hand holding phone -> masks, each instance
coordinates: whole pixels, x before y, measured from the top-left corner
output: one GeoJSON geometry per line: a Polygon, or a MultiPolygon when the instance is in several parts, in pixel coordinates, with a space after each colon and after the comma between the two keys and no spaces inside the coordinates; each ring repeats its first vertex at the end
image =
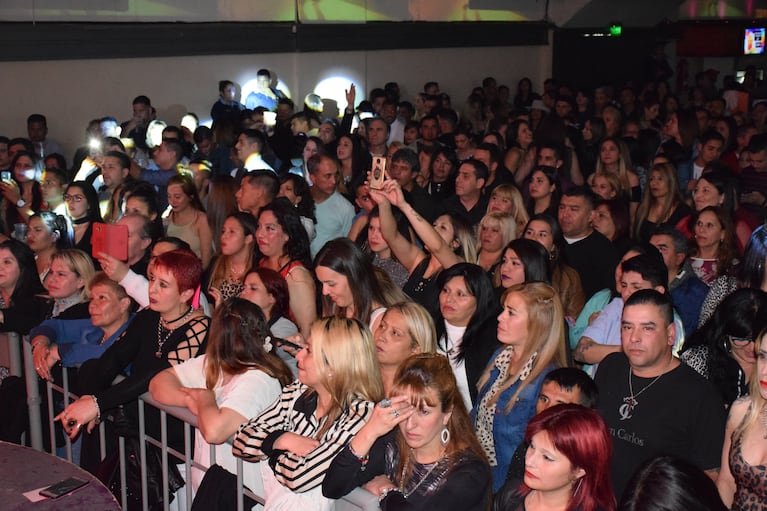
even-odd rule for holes
{"type": "Polygon", "coordinates": [[[386,173],[387,161],[386,157],[378,156],[374,156],[372,160],[372,165],[370,173],[369,184],[370,188],[373,189],[379,190],[383,189],[384,182],[386,178],[386,173]]]}

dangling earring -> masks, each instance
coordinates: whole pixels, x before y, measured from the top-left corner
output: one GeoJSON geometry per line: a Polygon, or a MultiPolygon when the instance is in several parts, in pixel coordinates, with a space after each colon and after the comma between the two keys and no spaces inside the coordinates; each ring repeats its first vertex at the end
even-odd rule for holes
{"type": "Polygon", "coordinates": [[[573,497],[577,496],[578,493],[580,489],[582,481],[583,481],[583,477],[582,477],[577,480],[573,493],[573,497]]]}
{"type": "Polygon", "coordinates": [[[450,432],[449,430],[446,426],[441,430],[440,435],[440,440],[441,444],[443,447],[447,445],[449,443],[450,439],[450,432]]]}

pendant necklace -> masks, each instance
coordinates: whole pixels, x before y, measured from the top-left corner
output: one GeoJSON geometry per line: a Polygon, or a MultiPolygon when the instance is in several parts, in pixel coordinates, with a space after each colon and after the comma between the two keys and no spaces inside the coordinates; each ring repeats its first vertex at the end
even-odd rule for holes
{"type": "Polygon", "coordinates": [[[629,365],[628,376],[628,383],[630,395],[623,398],[623,404],[619,406],[620,420],[626,420],[631,418],[634,409],[638,404],[637,398],[644,392],[656,383],[665,373],[663,373],[654,378],[650,383],[634,395],[632,380],[632,371],[629,365]]]}
{"type": "Polygon", "coordinates": [[[155,353],[155,358],[162,358],[162,347],[175,330],[169,328],[169,325],[181,321],[185,322],[186,319],[194,312],[194,308],[190,306],[189,310],[185,312],[182,316],[170,321],[166,321],[160,317],[158,321],[157,329],[158,341],[157,351],[155,353]]]}

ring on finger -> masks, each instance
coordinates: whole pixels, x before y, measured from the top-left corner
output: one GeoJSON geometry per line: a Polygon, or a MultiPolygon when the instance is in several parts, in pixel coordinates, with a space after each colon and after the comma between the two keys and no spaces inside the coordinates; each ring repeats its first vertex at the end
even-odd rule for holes
{"type": "Polygon", "coordinates": [[[390,399],[386,398],[385,398],[380,401],[379,400],[378,406],[382,408],[389,408],[391,405],[392,404],[390,399]]]}
{"type": "Polygon", "coordinates": [[[392,408],[392,413],[396,419],[397,418],[401,415],[400,414],[399,412],[396,408],[392,408]]]}

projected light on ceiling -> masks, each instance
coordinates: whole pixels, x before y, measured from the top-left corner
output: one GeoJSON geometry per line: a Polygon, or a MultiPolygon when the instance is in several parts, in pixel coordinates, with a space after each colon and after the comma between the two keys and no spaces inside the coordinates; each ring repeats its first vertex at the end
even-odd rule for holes
{"type": "Polygon", "coordinates": [[[313,92],[322,98],[325,106],[325,110],[324,115],[328,117],[338,116],[342,113],[346,106],[346,95],[345,91],[349,89],[352,83],[356,86],[356,91],[355,108],[362,100],[366,99],[366,92],[359,81],[339,74],[321,80],[315,87],[313,92]],[[328,108],[337,108],[338,112],[330,112],[328,108]]]}

